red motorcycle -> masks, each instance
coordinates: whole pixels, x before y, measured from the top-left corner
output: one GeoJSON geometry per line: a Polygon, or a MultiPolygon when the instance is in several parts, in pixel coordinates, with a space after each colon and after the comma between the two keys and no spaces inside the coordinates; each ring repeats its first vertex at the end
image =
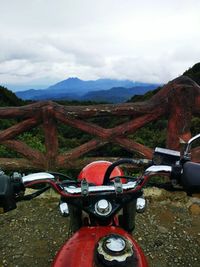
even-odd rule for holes
{"type": "Polygon", "coordinates": [[[200,187],[200,178],[199,180],[200,165],[190,161],[189,156],[189,147],[192,143],[188,143],[183,157],[181,159],[179,152],[175,151],[156,148],[153,161],[144,160],[124,159],[112,163],[104,161],[96,161],[88,165],[81,171],[77,180],[73,180],[66,176],[58,173],[38,173],[20,177],[16,174],[11,177],[2,174],[0,177],[0,206],[6,212],[12,209],[16,208],[16,201],[23,200],[29,200],[39,195],[51,187],[61,196],[61,210],[64,215],[69,213],[71,224],[71,229],[74,233],[70,239],[64,244],[57,254],[52,265],[54,267],[101,267],[106,266],[147,267],[148,263],[143,252],[131,234],[134,229],[135,223],[135,217],[136,209],[144,209],[144,201],[141,207],[137,207],[142,196],[142,189],[145,185],[151,176],[163,174],[170,176],[174,185],[174,181],[183,185],[186,190],[190,191],[200,187]],[[142,175],[138,177],[126,176],[118,165],[125,164],[154,164],[146,169],[142,175]],[[44,186],[33,193],[28,195],[24,195],[25,188],[38,186],[43,184],[44,186]],[[155,165],[159,158],[160,163],[166,165],[155,165]]]}

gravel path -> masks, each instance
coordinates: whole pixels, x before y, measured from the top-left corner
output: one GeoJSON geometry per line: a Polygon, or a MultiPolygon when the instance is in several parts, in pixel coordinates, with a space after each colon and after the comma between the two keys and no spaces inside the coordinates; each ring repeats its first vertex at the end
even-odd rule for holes
{"type": "MultiPolygon", "coordinates": [[[[18,209],[12,211],[6,214],[0,215],[0,267],[4,266],[15,267],[46,267],[50,266],[53,258],[59,248],[67,238],[68,227],[69,223],[68,219],[60,216],[57,206],[57,201],[45,199],[36,199],[29,202],[23,202],[18,204],[18,209]]],[[[185,267],[200,267],[200,224],[199,215],[191,215],[188,209],[184,204],[180,205],[180,203],[174,202],[168,199],[160,201],[150,201],[147,210],[142,214],[138,214],[136,220],[136,229],[134,235],[136,239],[143,249],[147,256],[150,267],[174,267],[178,266],[185,267]]]]}

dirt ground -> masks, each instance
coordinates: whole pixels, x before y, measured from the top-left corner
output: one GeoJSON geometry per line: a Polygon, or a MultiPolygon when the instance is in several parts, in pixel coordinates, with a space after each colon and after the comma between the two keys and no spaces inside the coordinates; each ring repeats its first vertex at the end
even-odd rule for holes
{"type": "MultiPolygon", "coordinates": [[[[53,258],[61,245],[68,239],[69,218],[61,217],[58,210],[58,200],[52,199],[36,199],[28,202],[22,202],[18,204],[18,208],[6,214],[0,215],[0,267],[46,267],[50,266],[53,258]]],[[[154,200],[150,199],[148,203],[148,209],[142,214],[138,214],[136,220],[136,228],[134,234],[136,239],[146,254],[150,267],[200,267],[200,214],[193,212],[192,215],[185,202],[181,203],[177,200],[172,201],[171,199],[159,200],[154,200]]]]}

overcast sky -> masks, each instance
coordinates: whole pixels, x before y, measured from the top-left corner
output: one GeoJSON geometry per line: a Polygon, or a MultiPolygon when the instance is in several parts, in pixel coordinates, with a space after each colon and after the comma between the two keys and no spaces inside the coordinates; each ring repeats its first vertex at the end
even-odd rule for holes
{"type": "Polygon", "coordinates": [[[194,64],[200,61],[200,0],[194,0],[105,0],[0,0],[0,84],[8,85],[10,89],[18,89],[44,87],[69,77],[78,77],[85,80],[103,78],[131,79],[137,81],[164,83],[178,76],[194,64]]]}

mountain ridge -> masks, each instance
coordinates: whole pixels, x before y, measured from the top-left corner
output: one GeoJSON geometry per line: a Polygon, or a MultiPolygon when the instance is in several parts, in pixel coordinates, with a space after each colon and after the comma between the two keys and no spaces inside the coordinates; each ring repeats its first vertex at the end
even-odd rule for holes
{"type": "Polygon", "coordinates": [[[110,89],[107,90],[91,91],[84,95],[81,99],[84,101],[88,101],[88,100],[92,101],[96,101],[98,99],[99,101],[115,103],[119,103],[127,101],[130,98],[134,95],[142,95],[158,87],[159,86],[150,85],[146,85],[148,86],[137,86],[130,88],[118,87],[114,87],[110,89]]]}
{"type": "Polygon", "coordinates": [[[65,98],[67,100],[77,100],[81,101],[86,100],[98,100],[99,95],[105,101],[106,96],[101,95],[102,94],[109,93],[110,96],[109,101],[113,96],[115,101],[110,101],[116,103],[121,101],[122,98],[124,102],[134,94],[142,94],[146,92],[146,89],[152,90],[159,86],[159,84],[152,84],[148,83],[136,82],[128,80],[101,79],[84,81],[76,77],[73,78],[69,78],[52,85],[45,89],[31,89],[23,91],[19,91],[14,93],[19,97],[25,100],[46,100],[61,99],[65,98]],[[118,94],[123,95],[123,97],[116,97],[116,93],[113,88],[121,88],[121,92],[117,92],[118,94]],[[136,88],[136,92],[134,92],[133,88],[136,88]],[[127,89],[131,89],[128,93],[127,89]],[[141,93],[137,90],[141,89],[141,93]],[[124,98],[124,94],[128,96],[124,98]],[[97,97],[96,99],[95,94],[97,97]],[[110,94],[113,93],[113,95],[110,94]]]}

